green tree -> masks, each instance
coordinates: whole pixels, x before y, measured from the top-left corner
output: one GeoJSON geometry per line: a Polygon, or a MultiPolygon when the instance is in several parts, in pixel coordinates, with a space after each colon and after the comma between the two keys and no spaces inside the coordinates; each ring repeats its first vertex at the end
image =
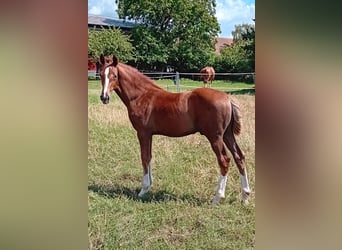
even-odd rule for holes
{"type": "Polygon", "coordinates": [[[147,29],[143,26],[137,26],[131,31],[131,35],[136,53],[136,58],[135,63],[138,68],[153,69],[157,64],[160,71],[163,66],[167,64],[168,56],[169,52],[167,46],[161,42],[161,38],[157,35],[158,33],[154,28],[147,29]]]}
{"type": "Polygon", "coordinates": [[[255,70],[255,25],[253,24],[238,24],[240,25],[235,25],[235,30],[232,32],[234,44],[239,44],[239,45],[244,51],[246,57],[249,62],[250,66],[253,71],[255,70]]]}
{"type": "Polygon", "coordinates": [[[108,29],[102,28],[102,30],[91,29],[88,33],[88,53],[92,55],[95,60],[98,60],[101,54],[108,55],[116,55],[121,61],[126,62],[133,59],[133,47],[130,41],[129,36],[124,34],[121,30],[113,27],[108,29]]]}
{"type": "Polygon", "coordinates": [[[255,30],[255,28],[254,24],[248,24],[244,23],[246,24],[241,24],[235,25],[235,29],[236,30],[232,31],[233,39],[234,42],[241,40],[253,39],[252,38],[252,37],[247,35],[251,35],[255,30]]]}
{"type": "Polygon", "coordinates": [[[232,44],[232,45],[221,50],[221,58],[222,56],[221,64],[222,70],[225,72],[234,72],[238,73],[245,72],[252,72],[253,70],[251,67],[249,60],[248,53],[244,48],[244,44],[241,42],[237,42],[232,44]]]}
{"type": "MultiPolygon", "coordinates": [[[[222,49],[221,54],[215,57],[214,66],[217,72],[245,73],[255,72],[255,30],[254,25],[250,24],[241,24],[239,25],[235,25],[235,29],[232,33],[233,37],[233,44],[222,49]]],[[[230,79],[232,80],[253,81],[253,77],[250,75],[246,75],[244,76],[231,76],[230,79]]]]}
{"type": "Polygon", "coordinates": [[[200,67],[207,65],[215,48],[215,38],[220,30],[219,25],[215,16],[215,10],[216,4],[215,0],[142,0],[138,1],[134,0],[119,0],[118,3],[118,17],[136,21],[139,25],[132,30],[132,36],[133,44],[136,50],[138,65],[150,65],[160,69],[170,64],[180,71],[198,71],[200,67]]]}

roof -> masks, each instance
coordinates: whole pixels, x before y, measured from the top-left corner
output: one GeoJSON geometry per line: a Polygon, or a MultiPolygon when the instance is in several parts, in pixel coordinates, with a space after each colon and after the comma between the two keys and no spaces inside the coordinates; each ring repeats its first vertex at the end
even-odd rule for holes
{"type": "Polygon", "coordinates": [[[233,42],[233,38],[227,38],[221,37],[217,37],[217,42],[215,46],[215,52],[216,54],[220,54],[221,49],[232,44],[233,42]]]}
{"type": "Polygon", "coordinates": [[[102,26],[107,27],[111,26],[129,29],[134,27],[136,25],[134,22],[122,20],[123,19],[119,19],[107,17],[102,16],[88,15],[88,27],[91,26],[102,26]]]}
{"type": "MultiPolygon", "coordinates": [[[[95,26],[99,27],[103,26],[104,27],[109,27],[113,26],[115,27],[119,27],[123,29],[129,29],[133,28],[136,24],[134,22],[122,20],[122,19],[113,18],[101,16],[92,15],[88,15],[88,27],[93,27],[95,26]]],[[[216,54],[220,54],[220,50],[225,47],[231,45],[233,42],[233,38],[217,37],[217,42],[215,46],[215,52],[216,54]]]]}

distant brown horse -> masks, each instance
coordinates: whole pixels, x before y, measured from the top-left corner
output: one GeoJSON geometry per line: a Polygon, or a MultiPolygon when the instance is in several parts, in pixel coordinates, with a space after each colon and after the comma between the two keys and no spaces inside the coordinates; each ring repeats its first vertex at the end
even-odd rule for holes
{"type": "Polygon", "coordinates": [[[168,92],[156,84],[149,78],[141,73],[136,69],[128,65],[118,62],[117,58],[113,55],[112,62],[106,63],[105,58],[101,56],[100,61],[102,65],[100,73],[102,85],[102,89],[100,98],[104,104],[109,103],[110,95],[114,90],[127,108],[130,121],[137,132],[137,136],[140,144],[142,165],[144,174],[142,182],[142,188],[139,194],[139,198],[149,191],[152,184],[152,171],[151,167],[152,149],[152,135],[162,135],[172,137],[180,137],[199,132],[208,139],[215,154],[220,168],[220,174],[216,194],[213,200],[213,204],[217,204],[221,198],[225,196],[225,191],[230,158],[228,155],[228,148],[231,153],[239,170],[242,188],[242,201],[247,202],[247,198],[250,192],[245,164],[245,156],[235,140],[234,134],[238,135],[241,130],[241,116],[238,105],[234,103],[229,95],[223,92],[207,88],[199,88],[192,91],[177,93],[168,92]]]}
{"type": "Polygon", "coordinates": [[[203,81],[204,83],[204,87],[208,87],[208,83],[210,88],[212,83],[212,82],[214,79],[215,75],[215,71],[213,67],[210,67],[209,66],[202,68],[200,71],[200,77],[203,81]]]}

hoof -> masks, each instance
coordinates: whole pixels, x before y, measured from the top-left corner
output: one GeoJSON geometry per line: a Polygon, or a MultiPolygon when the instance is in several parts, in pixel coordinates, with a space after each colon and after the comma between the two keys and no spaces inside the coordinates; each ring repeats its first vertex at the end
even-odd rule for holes
{"type": "Polygon", "coordinates": [[[143,194],[146,194],[149,190],[149,188],[145,188],[141,189],[141,190],[138,195],[138,197],[141,197],[145,195],[143,194]]]}
{"type": "Polygon", "coordinates": [[[242,199],[241,202],[242,205],[248,205],[249,203],[248,199],[242,199]]]}
{"type": "Polygon", "coordinates": [[[249,203],[248,199],[250,194],[250,190],[249,192],[243,192],[242,194],[242,198],[241,203],[244,205],[248,205],[249,203]]]}
{"type": "Polygon", "coordinates": [[[224,198],[226,196],[222,195],[216,195],[213,200],[212,203],[212,205],[218,205],[220,202],[221,198],[224,198]]]}
{"type": "Polygon", "coordinates": [[[246,189],[242,189],[242,193],[246,194],[248,197],[251,193],[251,190],[248,188],[244,188],[246,189]]]}

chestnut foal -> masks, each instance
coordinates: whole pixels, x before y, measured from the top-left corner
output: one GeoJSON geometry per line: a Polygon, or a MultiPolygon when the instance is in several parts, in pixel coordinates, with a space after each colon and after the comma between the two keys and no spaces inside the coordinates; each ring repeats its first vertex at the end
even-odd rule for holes
{"type": "Polygon", "coordinates": [[[225,195],[227,177],[230,160],[228,150],[230,151],[239,170],[242,189],[242,200],[245,204],[250,193],[244,154],[237,143],[234,136],[241,133],[241,114],[238,106],[234,103],[229,95],[223,92],[208,88],[200,88],[190,91],[179,93],[171,93],[158,86],[149,78],[131,66],[119,62],[115,56],[109,60],[101,54],[100,60],[101,64],[100,71],[102,89],[100,98],[104,104],[108,104],[111,94],[114,90],[127,108],[130,121],[137,132],[137,136],[140,144],[143,173],[142,187],[139,198],[148,192],[152,184],[151,153],[153,135],[162,135],[172,137],[181,137],[198,132],[208,139],[215,154],[220,168],[220,174],[216,194],[213,200],[213,204],[217,204],[225,195]]]}

